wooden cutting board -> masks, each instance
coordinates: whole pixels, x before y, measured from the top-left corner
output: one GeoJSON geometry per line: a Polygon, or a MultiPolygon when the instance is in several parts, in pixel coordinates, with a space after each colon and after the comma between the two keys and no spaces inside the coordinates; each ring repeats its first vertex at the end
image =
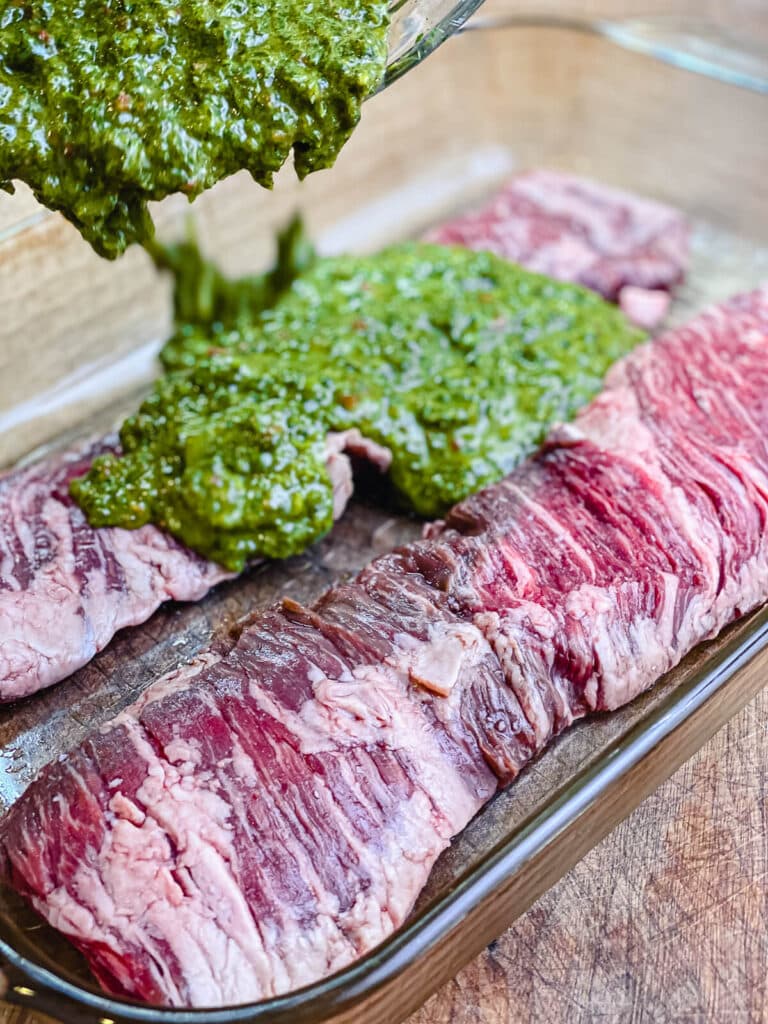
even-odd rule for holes
{"type": "MultiPolygon", "coordinates": [[[[415,1014],[408,1024],[541,1024],[628,1021],[636,1023],[768,1020],[768,884],[768,821],[768,690],[763,690],[753,701],[542,898],[499,939],[415,1014]]],[[[45,1019],[18,1009],[0,1009],[0,1024],[40,1024],[45,1019]]],[[[760,655],[760,668],[768,682],[768,651],[760,655]]]]}

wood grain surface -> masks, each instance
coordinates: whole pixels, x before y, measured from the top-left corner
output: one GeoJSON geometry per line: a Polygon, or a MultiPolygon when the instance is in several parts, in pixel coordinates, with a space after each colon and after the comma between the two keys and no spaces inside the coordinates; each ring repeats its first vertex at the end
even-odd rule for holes
{"type": "MultiPolygon", "coordinates": [[[[768,1020],[768,935],[765,924],[768,913],[768,829],[766,825],[766,791],[768,787],[768,691],[763,691],[666,783],[529,910],[516,924],[414,1015],[408,1024],[492,1024],[618,1022],[748,1022],[768,1020]]],[[[40,1024],[45,1019],[21,1010],[0,1010],[0,1024],[40,1024]]]]}

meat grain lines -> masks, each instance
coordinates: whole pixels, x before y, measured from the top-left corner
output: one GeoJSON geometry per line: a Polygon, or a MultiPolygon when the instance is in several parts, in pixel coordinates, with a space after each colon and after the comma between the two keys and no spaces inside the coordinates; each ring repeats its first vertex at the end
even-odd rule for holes
{"type": "Polygon", "coordinates": [[[4,820],[1,833],[6,874],[46,918],[73,938],[107,988],[174,1005],[214,1005],[254,999],[304,984],[352,961],[402,922],[441,850],[488,798],[573,720],[593,711],[615,709],[649,686],[696,644],[768,597],[768,289],[736,299],[639,350],[612,370],[605,392],[568,427],[555,431],[546,450],[500,483],[461,503],[429,537],[376,560],[353,581],[337,585],[309,609],[291,601],[248,622],[229,650],[214,648],[160,681],[111,725],[45,771],[4,820]]]}

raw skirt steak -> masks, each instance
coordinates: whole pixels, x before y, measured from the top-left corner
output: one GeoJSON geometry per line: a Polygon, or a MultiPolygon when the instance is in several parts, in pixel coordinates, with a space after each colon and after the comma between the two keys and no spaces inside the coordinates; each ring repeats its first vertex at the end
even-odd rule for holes
{"type": "Polygon", "coordinates": [[[581,283],[620,305],[629,319],[648,330],[662,322],[669,306],[671,289],[682,281],[688,268],[688,225],[682,213],[668,206],[581,178],[540,169],[514,178],[484,207],[437,228],[426,237],[432,241],[491,251],[530,269],[559,279],[581,283]]]}
{"type": "Polygon", "coordinates": [[[612,369],[605,391],[571,425],[555,430],[544,450],[504,480],[461,503],[421,541],[376,560],[353,581],[334,587],[310,609],[291,602],[248,621],[239,636],[158,682],[139,702],[41,775],[0,824],[0,859],[6,879],[83,951],[105,988],[171,1006],[222,1006],[281,993],[338,970],[376,945],[404,921],[437,856],[499,787],[509,782],[552,737],[589,712],[615,709],[651,685],[698,643],[768,598],[768,301],[767,289],[737,298],[639,350],[612,369]]]}
{"type": "MultiPolygon", "coordinates": [[[[18,699],[59,681],[89,661],[121,628],[145,622],[166,600],[194,601],[203,597],[212,586],[229,575],[220,567],[205,561],[151,525],[138,531],[91,528],[67,492],[70,480],[86,472],[93,458],[114,444],[114,438],[61,454],[0,477],[0,702],[18,699]]],[[[635,311],[669,300],[666,292],[648,292],[648,287],[669,287],[683,276],[686,229],[682,215],[657,204],[546,171],[516,180],[481,216],[449,222],[438,232],[439,240],[492,249],[554,276],[584,282],[614,300],[623,284],[632,281],[635,311]],[[510,244],[522,232],[526,240],[523,247],[510,244]],[[531,195],[524,204],[517,194],[523,188],[531,195]]],[[[336,511],[340,512],[351,492],[349,464],[337,435],[330,436],[329,465],[335,485],[336,511]]],[[[342,446],[386,469],[388,452],[347,431],[342,446]]]]}
{"type": "MultiPolygon", "coordinates": [[[[202,558],[152,525],[133,531],[114,528],[93,529],[68,492],[72,479],[84,474],[98,455],[116,448],[115,437],[86,444],[0,477],[0,702],[20,698],[60,680],[89,661],[121,628],[142,623],[166,600],[192,601],[201,599],[213,585],[230,576],[223,568],[202,558]]],[[[363,439],[357,430],[329,435],[327,462],[334,486],[334,516],[342,512],[352,492],[351,464],[344,451],[362,453],[385,469],[389,453],[363,439]]]]}

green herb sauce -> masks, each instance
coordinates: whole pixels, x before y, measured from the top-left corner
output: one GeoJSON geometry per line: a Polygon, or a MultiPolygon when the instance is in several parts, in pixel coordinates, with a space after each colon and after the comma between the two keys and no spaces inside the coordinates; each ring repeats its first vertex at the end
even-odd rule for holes
{"type": "Polygon", "coordinates": [[[25,181],[43,204],[64,214],[102,256],[115,257],[131,242],[150,239],[153,231],[147,203],[178,191],[193,197],[231,173],[245,168],[266,187],[293,149],[298,175],[331,165],[359,119],[361,102],[381,83],[386,62],[387,0],[325,0],[316,4],[302,0],[184,0],[33,0],[8,0],[0,5],[0,186],[12,191],[11,178],[25,181]]]}
{"type": "Polygon", "coordinates": [[[172,369],[172,353],[181,347],[190,350],[181,357],[181,364],[186,367],[195,361],[189,358],[196,344],[204,355],[208,347],[205,331],[249,327],[261,312],[275,305],[279,297],[298,276],[309,269],[317,260],[316,250],[305,233],[301,218],[297,216],[276,236],[276,263],[267,273],[234,279],[225,277],[215,264],[203,258],[196,240],[193,223],[189,224],[189,236],[186,241],[168,245],[153,240],[145,246],[159,270],[170,272],[174,279],[173,307],[177,336],[164,349],[161,357],[167,369],[172,369]]]}
{"type": "MultiPolygon", "coordinates": [[[[355,427],[392,451],[391,481],[405,506],[424,516],[437,516],[462,497],[504,475],[536,446],[553,420],[568,418],[599,390],[606,368],[643,338],[616,309],[588,290],[530,273],[491,254],[414,243],[394,246],[372,257],[351,256],[315,261],[280,294],[272,307],[241,319],[242,300],[221,308],[218,322],[202,315],[201,307],[210,308],[199,264],[186,281],[187,313],[204,326],[182,326],[163,351],[167,374],[121,432],[124,455],[103,457],[72,489],[93,524],[135,527],[153,521],[207,556],[236,571],[254,556],[284,557],[304,549],[332,526],[332,490],[325,464],[325,432],[355,427]]],[[[266,277],[254,281],[254,296],[263,297],[266,277]]]]}

